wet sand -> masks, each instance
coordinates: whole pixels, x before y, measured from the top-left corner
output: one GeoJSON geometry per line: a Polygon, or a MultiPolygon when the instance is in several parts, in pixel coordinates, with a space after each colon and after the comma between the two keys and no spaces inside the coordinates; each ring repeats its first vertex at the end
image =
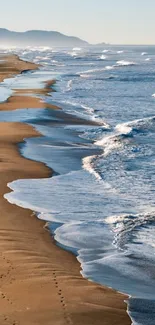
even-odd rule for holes
{"type": "MultiPolygon", "coordinates": [[[[83,278],[80,274],[80,266],[74,255],[56,246],[54,241],[45,227],[43,222],[37,219],[34,215],[32,211],[9,204],[2,196],[9,191],[7,183],[20,178],[43,178],[51,176],[51,170],[43,164],[26,159],[20,155],[17,144],[25,138],[41,136],[30,126],[22,123],[0,122],[0,209],[1,213],[0,236],[0,324],[13,325],[21,324],[22,325],[93,325],[129,325],[131,322],[126,311],[127,305],[123,302],[128,297],[105,287],[98,285],[83,278]]],[[[15,56],[9,56],[5,58],[6,63],[0,64],[0,80],[22,72],[22,70],[37,69],[36,65],[29,63],[23,62],[15,56]]],[[[4,103],[0,104],[0,109],[5,110],[10,110],[29,107],[38,108],[41,104],[43,109],[48,105],[40,101],[39,98],[28,96],[23,96],[18,93],[19,100],[18,105],[16,95],[10,98],[4,103]]]]}

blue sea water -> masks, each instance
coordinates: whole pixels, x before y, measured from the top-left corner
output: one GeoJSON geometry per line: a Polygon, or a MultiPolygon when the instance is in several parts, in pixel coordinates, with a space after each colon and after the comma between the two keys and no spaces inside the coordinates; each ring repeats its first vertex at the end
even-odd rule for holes
{"type": "Polygon", "coordinates": [[[20,151],[24,156],[35,160],[42,161],[54,170],[54,176],[48,179],[30,180],[18,180],[8,185],[14,192],[5,196],[10,202],[33,209],[37,214],[39,218],[49,221],[49,227],[54,234],[58,244],[73,251],[82,265],[82,274],[88,278],[123,292],[128,293],[131,297],[128,304],[129,312],[135,325],[155,325],[154,307],[155,303],[155,176],[154,168],[155,164],[155,47],[129,46],[107,46],[100,48],[75,49],[55,48],[30,48],[13,50],[23,59],[43,64],[39,71],[3,81],[1,87],[5,87],[9,90],[21,88],[40,88],[47,79],[56,79],[55,91],[42,98],[47,102],[55,104],[68,114],[68,119],[61,112],[57,112],[46,109],[28,109],[9,112],[0,112],[0,121],[21,121],[33,125],[44,137],[25,140],[20,146],[20,151]]]}

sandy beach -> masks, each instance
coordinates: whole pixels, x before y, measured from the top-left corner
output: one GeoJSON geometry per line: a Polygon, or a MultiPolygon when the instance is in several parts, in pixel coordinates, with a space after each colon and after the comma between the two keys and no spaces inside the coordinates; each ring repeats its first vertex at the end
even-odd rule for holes
{"type": "MultiPolygon", "coordinates": [[[[0,203],[1,215],[0,238],[0,324],[13,325],[86,325],[130,325],[131,321],[126,311],[128,305],[123,301],[129,297],[115,291],[84,279],[80,274],[80,265],[73,254],[63,250],[56,245],[46,228],[44,222],[38,220],[32,211],[21,208],[11,204],[4,199],[4,194],[10,192],[6,184],[17,179],[42,178],[51,177],[52,171],[47,167],[41,163],[26,159],[20,155],[17,144],[23,141],[24,138],[36,137],[41,135],[30,126],[22,123],[0,122],[0,129],[0,203]]],[[[25,108],[43,108],[57,109],[57,107],[45,103],[35,96],[42,93],[47,94],[51,89],[52,81],[48,81],[42,90],[34,90],[32,95],[31,90],[16,91],[6,102],[0,104],[0,109],[4,111],[25,108]]],[[[0,82],[24,71],[38,69],[38,66],[32,63],[22,61],[16,56],[9,55],[3,58],[4,62],[0,64],[0,82]]]]}

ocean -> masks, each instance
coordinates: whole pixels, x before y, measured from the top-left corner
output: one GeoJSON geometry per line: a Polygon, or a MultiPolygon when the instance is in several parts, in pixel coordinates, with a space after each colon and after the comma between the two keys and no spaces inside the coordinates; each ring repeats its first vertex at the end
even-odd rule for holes
{"type": "Polygon", "coordinates": [[[17,77],[5,80],[0,86],[0,101],[4,101],[11,94],[14,89],[34,88],[42,88],[46,80],[52,79],[57,80],[48,96],[40,95],[42,99],[61,108],[61,110],[39,109],[25,109],[8,112],[0,112],[0,121],[20,121],[32,125],[41,133],[40,137],[25,140],[18,147],[23,156],[38,161],[42,161],[52,169],[54,176],[48,179],[17,180],[7,185],[14,191],[4,196],[11,202],[30,209],[36,212],[37,217],[48,222],[49,229],[54,236],[58,245],[74,253],[81,264],[84,277],[128,294],[130,298],[128,302],[128,310],[134,325],[155,325],[155,319],[155,208],[155,54],[155,46],[116,46],[106,45],[101,48],[50,48],[2,49],[3,53],[16,53],[24,60],[31,61],[41,64],[40,69],[34,72],[28,72],[17,77]]]}

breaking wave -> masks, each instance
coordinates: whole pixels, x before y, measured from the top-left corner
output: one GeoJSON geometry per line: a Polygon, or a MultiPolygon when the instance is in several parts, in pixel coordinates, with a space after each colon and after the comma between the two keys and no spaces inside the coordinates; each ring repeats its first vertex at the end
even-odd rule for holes
{"type": "Polygon", "coordinates": [[[136,64],[137,63],[135,63],[131,61],[130,61],[121,60],[116,62],[117,64],[117,66],[132,66],[136,64]]]}

